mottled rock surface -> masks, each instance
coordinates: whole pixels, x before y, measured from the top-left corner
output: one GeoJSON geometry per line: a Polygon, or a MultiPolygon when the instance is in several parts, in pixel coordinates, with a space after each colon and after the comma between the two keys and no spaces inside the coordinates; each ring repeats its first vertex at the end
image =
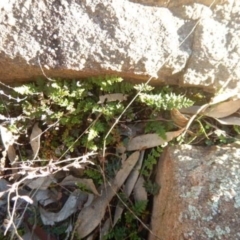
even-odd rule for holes
{"type": "Polygon", "coordinates": [[[228,82],[228,89],[239,88],[240,68],[240,0],[215,0],[212,7],[210,0],[183,0],[179,1],[147,0],[132,1],[96,0],[68,1],[40,0],[36,1],[26,0],[5,0],[0,2],[0,80],[5,82],[26,81],[44,75],[39,66],[44,67],[44,72],[50,77],[78,78],[96,75],[109,74],[114,74],[130,79],[147,80],[149,76],[155,76],[155,82],[164,82],[169,84],[194,85],[206,88],[210,90],[218,89],[228,82]]]}
{"type": "MultiPolygon", "coordinates": [[[[235,240],[240,239],[240,160],[240,148],[230,147],[197,147],[184,145],[186,146],[181,146],[171,147],[167,149],[159,162],[156,180],[161,187],[160,193],[154,198],[154,207],[152,217],[152,231],[162,240],[196,240],[214,239],[235,240]]],[[[148,240],[159,239],[151,235],[148,240]]]]}

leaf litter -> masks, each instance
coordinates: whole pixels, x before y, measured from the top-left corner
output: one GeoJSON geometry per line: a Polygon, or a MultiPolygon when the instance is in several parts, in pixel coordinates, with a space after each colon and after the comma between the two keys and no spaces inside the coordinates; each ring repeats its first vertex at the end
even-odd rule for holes
{"type": "MultiPolygon", "coordinates": [[[[94,165],[95,157],[89,153],[90,161],[87,154],[81,158],[77,158],[69,164],[60,166],[54,159],[48,159],[49,163],[43,167],[38,164],[38,159],[40,160],[41,138],[44,132],[39,126],[38,122],[33,125],[29,140],[32,151],[32,157],[31,161],[18,164],[16,162],[18,156],[14,145],[18,137],[2,125],[0,126],[2,142],[4,147],[3,156],[1,160],[1,169],[5,169],[6,161],[7,156],[11,164],[17,168],[20,166],[22,172],[14,171],[21,174],[23,178],[18,182],[9,187],[12,183],[0,178],[0,186],[2,183],[0,207],[5,207],[8,203],[7,195],[11,192],[11,200],[27,207],[29,205],[38,206],[39,215],[43,224],[54,226],[70,219],[77,213],[75,227],[79,237],[83,238],[87,237],[92,238],[98,226],[102,226],[99,235],[102,240],[121,218],[125,205],[119,204],[116,205],[115,211],[109,213],[109,207],[113,199],[117,196],[120,188],[128,199],[132,195],[135,202],[147,201],[148,195],[145,186],[145,179],[140,173],[144,159],[144,154],[145,150],[160,146],[164,146],[174,139],[180,137],[182,133],[188,129],[195,116],[203,116],[214,119],[223,125],[233,125],[240,126],[240,119],[236,113],[240,107],[240,100],[232,99],[231,94],[227,94],[221,94],[215,97],[208,103],[202,106],[192,106],[187,108],[177,109],[172,109],[170,113],[173,123],[178,126],[178,130],[165,132],[165,138],[156,133],[140,134],[146,126],[145,124],[120,123],[124,131],[120,129],[121,135],[128,139],[120,142],[115,154],[119,154],[120,169],[115,170],[115,175],[109,179],[104,178],[104,180],[101,184],[97,183],[97,178],[87,178],[84,176],[76,176],[72,175],[72,169],[82,168],[83,169],[90,164],[94,165]],[[54,174],[60,171],[65,171],[65,176],[59,179],[54,174]],[[25,190],[19,196],[18,190],[25,190]]],[[[115,94],[108,94],[100,96],[98,104],[103,104],[107,102],[121,102],[127,100],[127,95],[117,93],[115,94]]],[[[68,228],[65,229],[65,233],[71,234],[72,224],[68,224],[68,228]]],[[[215,130],[215,133],[222,135],[222,132],[215,130]]],[[[69,162],[70,157],[62,161],[69,162]]],[[[26,222],[23,218],[18,221],[26,222]]],[[[14,222],[10,223],[10,225],[14,225],[14,222]]],[[[42,228],[42,232],[47,233],[42,228]]]]}

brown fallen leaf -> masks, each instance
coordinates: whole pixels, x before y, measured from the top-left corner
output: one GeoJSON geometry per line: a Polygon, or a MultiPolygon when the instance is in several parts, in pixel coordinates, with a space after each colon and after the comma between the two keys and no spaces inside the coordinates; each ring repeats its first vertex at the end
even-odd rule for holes
{"type": "Polygon", "coordinates": [[[235,125],[240,126],[240,119],[239,117],[231,116],[229,117],[219,119],[215,118],[218,122],[224,125],[235,125]]]}
{"type": "Polygon", "coordinates": [[[138,136],[130,140],[128,144],[127,149],[129,151],[139,150],[144,149],[156,147],[156,146],[163,145],[175,138],[179,136],[184,130],[185,129],[180,129],[180,130],[166,133],[166,139],[164,139],[157,134],[147,134],[138,136]]]}
{"type": "Polygon", "coordinates": [[[240,108],[240,99],[236,100],[232,100],[225,102],[219,103],[215,105],[209,105],[209,103],[207,107],[198,113],[199,109],[203,107],[201,106],[192,106],[187,108],[183,108],[179,110],[181,113],[194,115],[196,113],[210,117],[217,118],[223,118],[233,114],[234,113],[240,108]]]}
{"type": "Polygon", "coordinates": [[[95,198],[93,202],[88,207],[84,208],[83,208],[78,217],[78,219],[76,223],[77,228],[77,232],[80,238],[83,238],[89,234],[99,225],[105,214],[105,211],[108,205],[111,200],[115,195],[118,190],[122,185],[123,184],[135,165],[139,158],[140,152],[136,151],[129,156],[127,160],[123,163],[122,167],[117,173],[114,179],[110,182],[109,182],[107,187],[102,189],[102,195],[99,197],[95,198]]]}
{"type": "Polygon", "coordinates": [[[218,118],[223,118],[233,114],[234,113],[240,108],[240,99],[236,100],[232,100],[225,102],[217,104],[207,108],[203,113],[203,115],[205,115],[209,117],[218,118]]]}
{"type": "Polygon", "coordinates": [[[35,159],[37,157],[40,147],[40,139],[42,132],[42,130],[38,127],[38,123],[35,123],[33,127],[32,132],[30,136],[30,144],[32,148],[33,152],[33,157],[34,155],[33,159],[35,159]]]}
{"type": "Polygon", "coordinates": [[[189,119],[182,114],[178,109],[174,108],[171,111],[171,117],[173,121],[177,126],[181,127],[185,127],[187,124],[189,119]]]}

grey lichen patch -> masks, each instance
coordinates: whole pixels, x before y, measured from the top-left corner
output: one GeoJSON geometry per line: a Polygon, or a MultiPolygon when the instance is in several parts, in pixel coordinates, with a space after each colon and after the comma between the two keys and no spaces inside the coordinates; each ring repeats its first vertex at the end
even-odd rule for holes
{"type": "Polygon", "coordinates": [[[198,220],[196,219],[201,218],[201,215],[198,209],[197,208],[197,207],[190,205],[188,207],[188,211],[190,215],[190,219],[194,220],[198,220]]]}
{"type": "Polygon", "coordinates": [[[202,190],[202,186],[195,186],[191,187],[190,191],[187,191],[180,195],[180,197],[185,198],[190,198],[197,199],[199,196],[202,190]]]}
{"type": "Polygon", "coordinates": [[[239,149],[233,149],[229,147],[223,147],[221,148],[215,147],[207,149],[199,147],[179,146],[172,153],[171,159],[173,159],[175,166],[177,170],[175,175],[178,186],[179,195],[181,199],[182,203],[185,207],[181,212],[179,219],[182,224],[187,226],[187,233],[195,229],[199,229],[193,233],[193,239],[238,239],[240,219],[240,165],[239,158],[240,154],[239,149]]]}
{"type": "Polygon", "coordinates": [[[207,234],[208,238],[221,239],[222,239],[222,235],[223,236],[230,233],[231,231],[229,227],[221,228],[218,224],[214,230],[209,230],[211,229],[205,228],[203,229],[206,234],[207,234]]]}

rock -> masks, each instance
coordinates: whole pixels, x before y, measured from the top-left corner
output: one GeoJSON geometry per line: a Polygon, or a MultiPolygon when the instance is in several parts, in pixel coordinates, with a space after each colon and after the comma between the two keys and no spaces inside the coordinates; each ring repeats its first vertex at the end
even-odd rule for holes
{"type": "Polygon", "coordinates": [[[232,146],[216,147],[197,147],[185,145],[167,148],[163,156],[159,162],[156,180],[161,187],[159,194],[154,199],[154,204],[152,218],[152,232],[160,238],[150,235],[149,240],[161,239],[166,240],[175,240],[230,239],[240,239],[240,233],[239,227],[240,221],[240,164],[239,159],[240,153],[240,149],[232,146]]]}
{"type": "Polygon", "coordinates": [[[33,2],[29,0],[10,0],[0,2],[0,80],[6,82],[13,82],[28,81],[45,75],[51,78],[59,77],[64,78],[84,78],[90,76],[112,74],[131,79],[146,81],[150,75],[154,77],[153,83],[163,82],[169,84],[177,84],[185,86],[193,85],[205,88],[212,92],[226,84],[229,89],[239,88],[240,68],[240,41],[239,24],[240,0],[213,1],[214,5],[209,7],[212,1],[204,0],[195,1],[191,0],[171,1],[147,1],[142,0],[126,1],[98,0],[66,1],[41,0],[33,2]]]}

